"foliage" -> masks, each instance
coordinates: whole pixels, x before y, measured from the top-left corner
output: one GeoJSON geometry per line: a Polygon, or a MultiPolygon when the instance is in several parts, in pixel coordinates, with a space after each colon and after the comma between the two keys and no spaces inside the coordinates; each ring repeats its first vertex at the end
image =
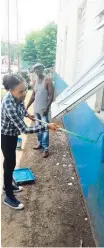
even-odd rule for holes
{"type": "MultiPolygon", "coordinates": [[[[36,31],[34,31],[27,35],[25,40],[25,44],[21,44],[19,45],[20,63],[22,66],[22,68],[26,68],[30,67],[34,64],[38,62],[39,62],[45,65],[45,67],[51,67],[55,63],[56,51],[57,30],[57,25],[53,22],[45,26],[42,30],[36,31]]],[[[14,43],[10,44],[11,56],[11,62],[14,63],[17,57],[18,53],[18,49],[17,44],[12,44],[14,43]]],[[[1,44],[1,55],[5,56],[6,55],[8,54],[8,47],[6,42],[2,41],[1,44]]]]}
{"type": "MultiPolygon", "coordinates": [[[[55,62],[56,53],[56,49],[57,31],[57,25],[53,22],[49,24],[43,29],[38,31],[34,31],[29,34],[26,38],[25,55],[27,56],[22,56],[22,59],[25,60],[25,57],[30,64],[30,67],[32,63],[31,62],[38,62],[42,63],[43,64],[47,67],[51,67],[55,62]],[[32,45],[34,41],[35,50],[31,48],[31,47],[27,45],[32,42],[32,45]],[[36,61],[32,60],[32,56],[30,56],[31,51],[32,51],[32,55],[36,56],[35,57],[35,60],[36,61]],[[28,56],[29,54],[29,58],[28,56]]],[[[23,51],[22,52],[23,54],[23,51]]]]}
{"type": "MultiPolygon", "coordinates": [[[[15,63],[16,60],[18,55],[18,47],[16,43],[10,43],[10,53],[11,63],[15,63]]],[[[3,41],[1,41],[1,55],[3,56],[7,56],[8,54],[8,46],[7,42],[3,41]]],[[[21,52],[21,48],[22,50],[24,45],[22,44],[21,44],[19,46],[19,56],[21,52]]]]}
{"type": "Polygon", "coordinates": [[[21,57],[23,61],[27,61],[30,65],[34,65],[32,64],[36,63],[37,53],[36,54],[35,44],[33,40],[27,40],[26,44],[25,45],[21,51],[21,57]]]}
{"type": "Polygon", "coordinates": [[[25,79],[27,86],[28,91],[30,88],[31,90],[30,82],[30,78],[28,72],[29,71],[23,70],[22,71],[21,70],[19,74],[25,79]]]}
{"type": "Polygon", "coordinates": [[[8,46],[6,42],[2,41],[1,42],[1,56],[6,56],[8,52],[8,46]]]}
{"type": "Polygon", "coordinates": [[[30,41],[28,40],[33,40],[35,44],[35,46],[37,46],[44,32],[44,28],[43,30],[33,31],[28,35],[26,37],[26,42],[30,41]]]}

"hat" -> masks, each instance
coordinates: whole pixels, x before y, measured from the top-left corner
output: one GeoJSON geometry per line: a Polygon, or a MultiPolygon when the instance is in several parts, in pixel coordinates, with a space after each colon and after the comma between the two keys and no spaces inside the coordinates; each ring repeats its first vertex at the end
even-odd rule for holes
{"type": "Polygon", "coordinates": [[[35,72],[35,68],[36,69],[40,67],[44,69],[45,68],[43,64],[39,63],[37,63],[32,67],[31,72],[35,72]]]}

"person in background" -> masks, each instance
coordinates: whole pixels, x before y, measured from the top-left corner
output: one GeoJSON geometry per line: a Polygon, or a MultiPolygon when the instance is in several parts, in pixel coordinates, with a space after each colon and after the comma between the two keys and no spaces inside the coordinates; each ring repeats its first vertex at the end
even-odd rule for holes
{"type": "Polygon", "coordinates": [[[13,171],[15,167],[16,163],[16,149],[18,136],[21,133],[29,134],[42,132],[46,131],[50,129],[54,131],[58,129],[58,127],[56,124],[52,123],[45,125],[39,125],[36,127],[27,127],[24,121],[24,117],[27,117],[34,121],[34,117],[30,115],[27,111],[24,106],[24,100],[26,96],[26,84],[23,78],[22,78],[18,75],[10,75],[3,78],[3,84],[6,90],[8,90],[8,91],[4,98],[3,98],[1,110],[1,148],[3,153],[4,159],[4,186],[3,188],[6,194],[6,197],[3,203],[10,207],[16,209],[23,209],[24,205],[18,200],[16,198],[13,194],[22,190],[23,189],[19,187],[13,184],[12,185],[13,179],[13,171]]]}
{"type": "MultiPolygon", "coordinates": [[[[35,80],[34,88],[29,102],[27,105],[26,109],[28,109],[34,101],[34,114],[36,118],[42,121],[49,122],[49,110],[54,97],[54,89],[52,79],[44,76],[44,67],[42,64],[38,63],[34,65],[32,69],[32,72],[36,75],[35,78],[37,77],[37,80],[35,80]]],[[[43,158],[47,158],[49,155],[49,132],[48,130],[41,133],[38,133],[38,146],[33,149],[37,149],[36,150],[43,148],[44,151],[43,158]]],[[[37,124],[38,126],[38,121],[37,124]]]]}

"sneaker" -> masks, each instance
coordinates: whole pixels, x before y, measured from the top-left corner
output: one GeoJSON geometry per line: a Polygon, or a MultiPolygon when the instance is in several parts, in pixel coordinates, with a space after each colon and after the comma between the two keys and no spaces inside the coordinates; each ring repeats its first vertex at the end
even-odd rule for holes
{"type": "MultiPolygon", "coordinates": [[[[13,184],[12,186],[14,194],[15,193],[17,193],[22,191],[23,189],[23,187],[22,186],[18,186],[13,184]]],[[[3,192],[5,192],[5,186],[3,186],[3,192]]]]}
{"type": "Polygon", "coordinates": [[[16,196],[13,196],[9,198],[7,195],[4,201],[4,204],[14,209],[20,210],[24,208],[24,205],[19,201],[14,197],[16,196]]]}

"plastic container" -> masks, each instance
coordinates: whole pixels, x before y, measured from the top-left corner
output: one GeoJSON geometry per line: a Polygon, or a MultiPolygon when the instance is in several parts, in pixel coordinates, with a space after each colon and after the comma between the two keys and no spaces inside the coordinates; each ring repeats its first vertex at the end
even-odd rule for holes
{"type": "Polygon", "coordinates": [[[22,138],[18,138],[17,143],[17,148],[15,149],[19,150],[22,150],[22,138]]]}
{"type": "Polygon", "coordinates": [[[35,182],[36,178],[32,171],[28,168],[22,168],[18,169],[15,169],[13,173],[13,178],[16,184],[18,185],[27,184],[31,184],[35,182]]]}

